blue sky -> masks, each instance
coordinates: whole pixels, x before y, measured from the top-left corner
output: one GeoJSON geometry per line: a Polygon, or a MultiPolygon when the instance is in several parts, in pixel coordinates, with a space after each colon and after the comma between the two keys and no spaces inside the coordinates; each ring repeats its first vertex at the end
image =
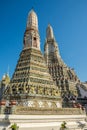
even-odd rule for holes
{"type": "Polygon", "coordinates": [[[54,32],[55,37],[59,47],[61,56],[66,64],[70,67],[74,69],[81,81],[87,81],[87,0],[2,0],[4,1],[0,1],[0,81],[3,75],[3,74],[7,72],[8,70],[8,65],[9,67],[9,71],[10,77],[11,77],[14,71],[21,51],[23,47],[23,40],[24,32],[26,27],[27,17],[28,13],[32,8],[33,7],[38,16],[39,25],[39,29],[41,42],[41,49],[43,53],[44,44],[46,35],[46,28],[49,23],[52,25],[54,32]]]}

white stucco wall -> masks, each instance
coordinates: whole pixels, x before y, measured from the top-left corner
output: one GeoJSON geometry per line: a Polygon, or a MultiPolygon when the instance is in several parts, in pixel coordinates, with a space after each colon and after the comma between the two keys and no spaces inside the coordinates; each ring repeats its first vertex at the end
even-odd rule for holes
{"type": "Polygon", "coordinates": [[[81,128],[78,126],[81,124],[86,128],[87,128],[86,124],[87,124],[85,121],[86,115],[47,115],[49,116],[45,115],[0,115],[0,130],[8,130],[11,125],[11,124],[16,123],[17,123],[18,127],[19,125],[19,130],[59,130],[60,127],[62,122],[65,121],[67,122],[67,126],[70,130],[74,129],[72,130],[78,130],[76,129],[80,130],[81,128]]]}

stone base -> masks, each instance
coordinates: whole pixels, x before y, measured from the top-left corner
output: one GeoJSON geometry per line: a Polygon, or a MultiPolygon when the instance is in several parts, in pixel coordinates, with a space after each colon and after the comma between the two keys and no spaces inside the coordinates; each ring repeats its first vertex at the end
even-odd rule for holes
{"type": "Polygon", "coordinates": [[[61,125],[63,122],[64,120],[67,124],[65,125],[69,128],[68,129],[72,130],[76,130],[87,129],[87,125],[86,127],[87,122],[85,121],[86,117],[86,115],[48,115],[50,116],[46,115],[0,115],[0,130],[8,130],[11,125],[15,123],[17,124],[18,127],[19,125],[19,130],[59,130],[61,125]]]}

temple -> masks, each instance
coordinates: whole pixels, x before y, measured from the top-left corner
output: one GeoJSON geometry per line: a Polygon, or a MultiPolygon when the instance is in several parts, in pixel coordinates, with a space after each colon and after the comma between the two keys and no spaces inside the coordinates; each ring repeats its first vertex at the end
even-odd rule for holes
{"type": "Polygon", "coordinates": [[[8,129],[15,125],[15,123],[16,123],[20,130],[26,130],[30,129],[35,130],[58,130],[56,129],[65,130],[65,129],[76,130],[87,129],[87,117],[85,112],[84,106],[87,102],[86,98],[84,105],[81,98],[78,103],[77,99],[83,95],[87,95],[87,90],[85,94],[85,92],[84,92],[87,88],[87,83],[83,84],[79,79],[75,73],[74,70],[67,66],[62,59],[59,50],[58,44],[56,41],[52,27],[49,24],[46,30],[46,38],[44,46],[44,54],[42,54],[40,47],[40,38],[38,26],[38,18],[34,10],[31,10],[28,15],[27,23],[24,35],[23,42],[23,48],[19,56],[19,57],[15,70],[11,79],[10,79],[8,74],[5,74],[0,82],[0,130],[8,129]],[[64,127],[64,124],[68,125],[66,126],[68,127],[64,127]],[[85,88],[83,92],[82,88],[85,88]]]}
{"type": "Polygon", "coordinates": [[[44,57],[41,52],[40,47],[40,38],[38,28],[38,21],[36,13],[32,10],[31,10],[28,16],[27,24],[26,29],[24,35],[24,46],[19,58],[16,68],[9,85],[4,94],[4,97],[6,100],[7,96],[9,100],[17,100],[18,104],[22,104],[22,105],[26,104],[31,107],[40,109],[40,107],[45,108],[56,108],[61,107],[61,101],[60,92],[58,88],[53,81],[53,80],[50,74],[49,73],[48,68],[45,61],[44,57]]]}
{"type": "Polygon", "coordinates": [[[79,80],[73,69],[72,69],[65,64],[60,55],[58,45],[54,36],[53,30],[50,24],[47,28],[46,31],[46,40],[44,46],[44,56],[41,52],[40,45],[40,37],[38,27],[38,19],[36,13],[32,10],[31,10],[28,15],[27,23],[23,41],[23,50],[21,51],[19,59],[16,66],[15,71],[8,86],[5,90],[3,96],[4,99],[15,100],[20,104],[25,105],[23,104],[28,104],[28,106],[39,108],[40,107],[49,108],[68,107],[72,107],[74,106],[70,103],[72,99],[74,99],[79,96],[78,95],[77,85],[79,82],[79,80]],[[70,102],[69,101],[70,98],[70,102]]]}

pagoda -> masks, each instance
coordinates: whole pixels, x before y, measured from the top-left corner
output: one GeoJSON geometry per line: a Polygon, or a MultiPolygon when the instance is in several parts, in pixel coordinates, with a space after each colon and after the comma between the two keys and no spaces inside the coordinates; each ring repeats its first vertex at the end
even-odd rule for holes
{"type": "Polygon", "coordinates": [[[53,79],[53,80],[60,91],[61,93],[61,97],[65,98],[63,97],[73,98],[77,96],[78,96],[78,92],[77,87],[76,87],[79,82],[79,80],[76,74],[75,75],[74,69],[72,69],[65,64],[61,57],[59,50],[58,45],[55,38],[53,31],[53,27],[52,29],[51,25],[48,25],[47,29],[46,30],[46,39],[44,47],[44,54],[45,60],[47,64],[49,71],[49,72],[51,75],[53,79]]]}
{"type": "Polygon", "coordinates": [[[0,83],[0,101],[2,99],[3,95],[3,94],[5,90],[8,86],[9,82],[10,84],[10,79],[9,74],[4,74],[0,83]]]}
{"type": "Polygon", "coordinates": [[[60,92],[58,88],[53,81],[53,80],[50,74],[46,63],[44,57],[41,52],[40,47],[40,38],[38,28],[38,19],[36,14],[33,9],[32,11],[31,9],[28,16],[26,29],[24,35],[23,45],[23,50],[21,51],[19,59],[17,63],[16,68],[9,85],[4,94],[4,98],[7,99],[7,98],[10,100],[17,100],[18,104],[21,105],[30,107],[35,108],[48,108],[46,109],[52,108],[56,108],[61,107],[61,103],[60,92]]]}

